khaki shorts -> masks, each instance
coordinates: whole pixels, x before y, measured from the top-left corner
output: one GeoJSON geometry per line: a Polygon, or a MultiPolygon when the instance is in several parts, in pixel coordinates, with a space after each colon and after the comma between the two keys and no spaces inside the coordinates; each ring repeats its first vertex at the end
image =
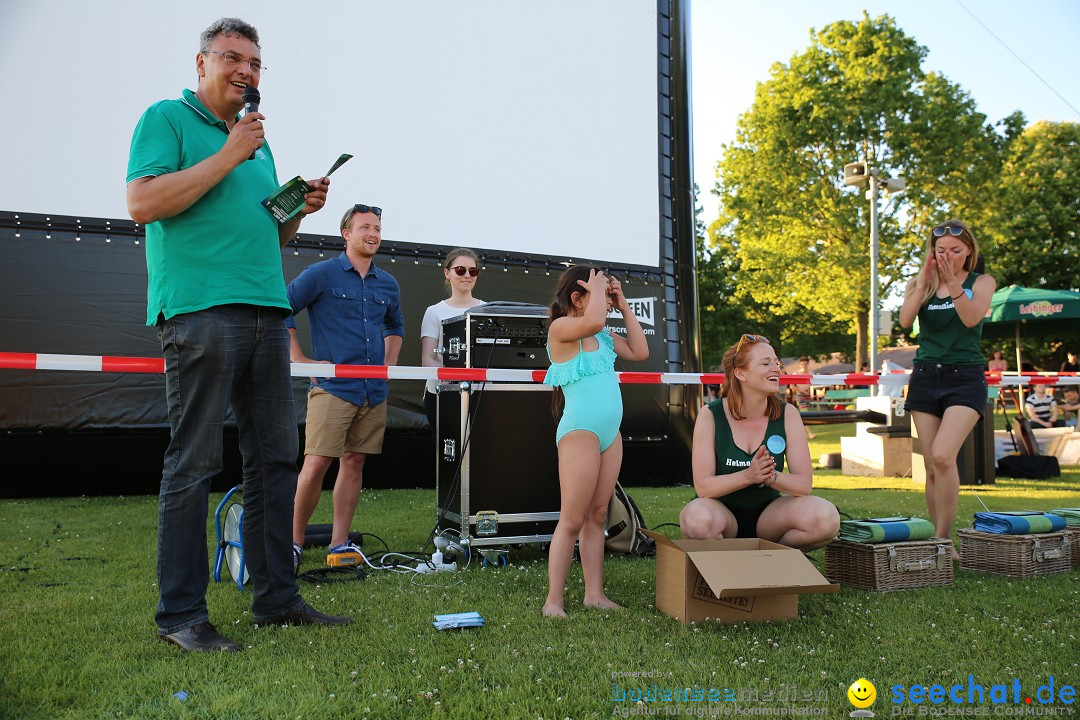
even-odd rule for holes
{"type": "Polygon", "coordinates": [[[308,393],[305,454],[327,457],[340,457],[347,452],[370,454],[381,454],[387,414],[387,401],[375,406],[357,406],[315,386],[308,393]]]}

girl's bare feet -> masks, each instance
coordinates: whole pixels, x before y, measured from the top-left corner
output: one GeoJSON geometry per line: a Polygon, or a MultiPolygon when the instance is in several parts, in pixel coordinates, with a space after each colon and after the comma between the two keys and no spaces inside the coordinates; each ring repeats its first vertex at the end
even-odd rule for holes
{"type": "Polygon", "coordinates": [[[542,608],[542,615],[546,617],[554,617],[563,618],[567,617],[563,604],[558,604],[547,602],[542,608]]]}
{"type": "Polygon", "coordinates": [[[624,607],[616,603],[605,596],[601,596],[599,599],[593,600],[586,599],[583,603],[584,607],[607,610],[618,609],[624,609],[624,607]]]}

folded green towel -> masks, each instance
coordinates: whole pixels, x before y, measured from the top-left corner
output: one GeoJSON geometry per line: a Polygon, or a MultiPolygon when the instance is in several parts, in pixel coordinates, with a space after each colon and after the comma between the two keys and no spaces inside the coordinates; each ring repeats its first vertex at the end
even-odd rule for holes
{"type": "Polygon", "coordinates": [[[870,518],[862,520],[847,520],[840,522],[839,539],[865,543],[874,543],[924,540],[934,537],[935,530],[933,524],[925,519],[913,517],[893,517],[889,518],[870,518]]]}
{"type": "Polygon", "coordinates": [[[1010,511],[1006,512],[993,512],[974,513],[974,530],[991,533],[1020,535],[1034,533],[1058,532],[1066,527],[1066,522],[1063,517],[1055,514],[1031,511],[1010,511]]]}
{"type": "Polygon", "coordinates": [[[1080,508],[1059,508],[1048,511],[1051,513],[1059,516],[1065,519],[1067,525],[1071,527],[1080,526],[1080,508]]]}

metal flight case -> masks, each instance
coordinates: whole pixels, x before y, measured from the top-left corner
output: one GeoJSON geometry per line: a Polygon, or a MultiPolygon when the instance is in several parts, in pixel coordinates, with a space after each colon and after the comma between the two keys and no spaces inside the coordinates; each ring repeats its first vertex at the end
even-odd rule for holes
{"type": "MultiPolygon", "coordinates": [[[[559,518],[560,499],[555,424],[551,411],[551,387],[529,383],[462,382],[437,385],[437,469],[438,531],[451,530],[459,532],[466,545],[476,549],[549,541],[559,518]]],[[[548,313],[546,306],[525,303],[493,302],[471,308],[460,316],[443,320],[441,353],[446,367],[530,369],[544,369],[550,364],[546,352],[548,313]]]]}
{"type": "Polygon", "coordinates": [[[437,388],[438,411],[437,416],[438,457],[437,490],[438,531],[453,530],[460,533],[465,545],[476,549],[550,541],[559,517],[560,497],[557,449],[555,443],[555,423],[551,411],[551,387],[532,383],[441,383],[437,388]]]}

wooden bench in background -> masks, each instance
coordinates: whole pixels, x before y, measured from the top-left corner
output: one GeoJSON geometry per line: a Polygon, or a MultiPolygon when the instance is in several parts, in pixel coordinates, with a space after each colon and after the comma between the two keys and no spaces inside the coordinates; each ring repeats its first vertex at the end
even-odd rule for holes
{"type": "Polygon", "coordinates": [[[807,405],[812,407],[816,407],[822,409],[832,409],[839,405],[845,409],[849,406],[854,404],[856,398],[863,397],[868,397],[872,395],[872,390],[869,387],[846,389],[827,389],[820,400],[810,401],[807,405]]]}

